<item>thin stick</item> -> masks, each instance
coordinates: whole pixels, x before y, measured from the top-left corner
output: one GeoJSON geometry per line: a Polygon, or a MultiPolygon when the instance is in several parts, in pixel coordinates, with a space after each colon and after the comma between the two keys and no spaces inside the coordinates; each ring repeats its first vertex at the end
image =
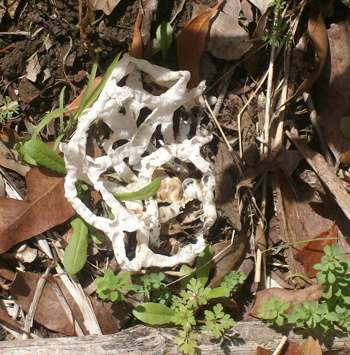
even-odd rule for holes
{"type": "MultiPolygon", "coordinates": [[[[26,317],[25,320],[24,326],[24,330],[26,333],[30,333],[30,330],[33,324],[34,317],[42,294],[46,283],[46,280],[49,274],[52,267],[53,266],[48,266],[45,272],[40,278],[36,286],[36,287],[33,299],[26,317]]],[[[26,338],[28,337],[27,334],[23,334],[23,337],[26,338]]]]}
{"type": "Polygon", "coordinates": [[[174,281],[171,282],[166,285],[168,287],[186,278],[191,275],[196,271],[200,270],[205,267],[214,260],[215,260],[229,249],[233,245],[235,233],[235,231],[234,229],[231,236],[231,240],[229,245],[222,250],[217,254],[213,256],[210,260],[199,268],[195,269],[194,271],[190,272],[179,278],[174,281]]]}
{"type": "Polygon", "coordinates": [[[239,155],[242,160],[243,154],[242,136],[241,127],[241,119],[242,115],[251,102],[253,98],[257,95],[258,91],[260,90],[266,79],[268,74],[268,71],[266,71],[266,72],[260,81],[258,85],[253,93],[249,98],[240,111],[237,116],[238,127],[239,145],[239,155]]]}
{"type": "MultiPolygon", "coordinates": [[[[271,100],[273,88],[274,67],[274,63],[276,55],[276,45],[272,42],[269,64],[267,82],[267,88],[266,101],[264,123],[264,136],[263,134],[265,144],[261,144],[261,154],[264,156],[268,156],[270,151],[270,131],[271,109],[271,100]]],[[[262,252],[258,245],[256,260],[255,277],[254,279],[256,283],[260,283],[261,279],[262,257],[262,252]]],[[[265,173],[263,177],[263,184],[262,195],[261,210],[265,216],[266,209],[267,193],[267,173],[265,173]]],[[[279,18],[280,14],[278,7],[275,7],[273,24],[273,28],[275,28],[279,18]]],[[[259,222],[261,225],[264,232],[265,222],[261,218],[259,222]]]]}
{"type": "Polygon", "coordinates": [[[206,107],[208,110],[210,114],[210,115],[218,129],[224,141],[227,146],[228,150],[232,153],[233,149],[227,138],[220,125],[217,119],[206,98],[207,97],[203,97],[206,107]]]}
{"type": "Polygon", "coordinates": [[[275,350],[272,355],[279,355],[281,352],[288,339],[288,337],[287,336],[283,336],[279,344],[275,350]]]}
{"type": "Polygon", "coordinates": [[[12,35],[17,36],[24,36],[29,37],[31,36],[30,32],[22,31],[19,31],[15,32],[0,32],[0,36],[12,35]]]}

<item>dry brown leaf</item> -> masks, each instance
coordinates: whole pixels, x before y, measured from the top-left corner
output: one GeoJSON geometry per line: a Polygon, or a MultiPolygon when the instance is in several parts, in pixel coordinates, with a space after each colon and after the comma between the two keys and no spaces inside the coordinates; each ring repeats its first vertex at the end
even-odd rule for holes
{"type": "Polygon", "coordinates": [[[338,161],[340,154],[350,150],[350,141],[344,137],[340,129],[340,123],[342,118],[350,113],[350,82],[349,78],[350,58],[349,54],[350,50],[350,16],[348,15],[344,21],[331,24],[328,33],[330,57],[324,70],[324,74],[317,83],[317,87],[315,91],[316,104],[319,114],[323,133],[329,146],[338,161]]]}
{"type": "Polygon", "coordinates": [[[322,355],[322,350],[318,340],[313,338],[314,337],[309,336],[301,345],[301,351],[302,355],[322,355]]]}
{"type": "MultiPolygon", "coordinates": [[[[275,173],[273,177],[274,191],[277,216],[273,218],[270,224],[271,228],[268,235],[273,244],[283,241],[294,248],[288,248],[285,255],[292,274],[304,273],[304,268],[295,257],[299,250],[306,242],[311,240],[325,231],[330,230],[334,222],[339,230],[339,236],[350,237],[350,224],[338,207],[332,200],[330,195],[323,188],[322,192],[322,185],[317,176],[312,171],[304,171],[304,173],[299,175],[298,179],[295,183],[281,174],[275,173]]],[[[306,285],[300,278],[294,279],[300,287],[306,285]]]]}
{"type": "Polygon", "coordinates": [[[187,87],[192,88],[198,85],[201,77],[200,72],[201,57],[207,45],[207,41],[210,25],[210,21],[212,17],[220,7],[224,1],[220,0],[213,8],[203,11],[188,23],[177,38],[177,57],[178,63],[181,69],[190,71],[191,75],[191,78],[187,87]]]}
{"type": "Polygon", "coordinates": [[[323,16],[320,10],[315,8],[311,10],[308,22],[308,30],[309,36],[313,44],[316,55],[315,62],[316,60],[316,66],[315,70],[311,73],[309,77],[304,80],[293,95],[287,102],[292,100],[304,92],[309,92],[313,86],[320,76],[324,67],[326,63],[328,52],[329,47],[328,43],[328,39],[326,27],[323,16]]]}
{"type": "Polygon", "coordinates": [[[305,301],[318,301],[323,293],[323,289],[321,285],[314,285],[303,289],[293,290],[287,290],[280,288],[272,288],[263,290],[257,292],[255,302],[250,312],[251,316],[257,317],[258,312],[263,303],[269,300],[273,297],[277,297],[282,300],[288,302],[292,305],[300,304],[305,301]]]}
{"type": "Polygon", "coordinates": [[[23,332],[23,329],[20,324],[9,316],[2,302],[0,302],[0,323],[15,331],[20,332],[20,333],[23,332]]]}
{"type": "Polygon", "coordinates": [[[286,345],[285,352],[283,352],[283,355],[303,355],[301,345],[295,342],[288,341],[286,345]]]}
{"type": "MultiPolygon", "coordinates": [[[[49,276],[46,281],[39,303],[34,316],[34,320],[49,329],[55,331],[71,336],[76,335],[74,323],[77,322],[82,329],[84,329],[83,319],[78,306],[71,297],[64,297],[70,308],[72,318],[66,314],[61,303],[60,298],[63,295],[69,295],[63,284],[59,286],[56,282],[56,278],[49,276]]],[[[23,308],[24,312],[28,312],[34,296],[36,286],[41,276],[40,274],[28,272],[18,272],[15,279],[11,287],[10,291],[16,302],[18,304],[23,308]]]]}
{"type": "Polygon", "coordinates": [[[214,169],[216,185],[215,188],[215,199],[216,205],[219,209],[224,217],[226,217],[230,222],[235,230],[241,230],[241,224],[238,203],[238,197],[236,194],[236,186],[239,175],[238,168],[234,165],[232,155],[224,143],[219,143],[217,155],[215,156],[214,169]]]}
{"type": "Polygon", "coordinates": [[[142,16],[142,11],[140,10],[136,19],[134,26],[133,38],[131,46],[131,55],[136,58],[142,58],[143,54],[143,45],[141,31],[142,20],[143,14],[142,16]]]}
{"type": "MultiPolygon", "coordinates": [[[[71,103],[66,106],[67,109],[70,114],[75,112],[78,109],[84,94],[85,90],[82,90],[82,91],[71,103]]],[[[91,91],[94,91],[100,83],[102,79],[102,77],[101,76],[97,76],[94,81],[91,88],[91,91]]]]}
{"type": "Polygon", "coordinates": [[[295,256],[296,260],[302,263],[306,273],[310,278],[314,278],[318,271],[314,269],[314,265],[319,262],[324,254],[323,250],[326,245],[332,245],[336,243],[338,235],[337,231],[337,227],[334,223],[330,229],[319,234],[315,239],[315,240],[308,243],[297,252],[295,256]]]}
{"type": "Polygon", "coordinates": [[[18,90],[19,92],[18,96],[21,102],[28,104],[32,102],[35,99],[40,96],[41,93],[39,89],[30,81],[26,78],[22,78],[22,79],[19,84],[18,90]]]}
{"type": "Polygon", "coordinates": [[[270,6],[272,6],[273,2],[273,0],[249,0],[251,3],[259,9],[262,15],[267,11],[270,6]]]}
{"type": "Polygon", "coordinates": [[[97,10],[102,10],[107,16],[111,14],[114,9],[119,3],[122,0],[89,0],[89,2],[90,8],[91,8],[96,11],[97,10]]]}
{"type": "Polygon", "coordinates": [[[231,241],[226,241],[214,244],[213,247],[214,254],[217,255],[220,253],[220,256],[214,260],[215,264],[215,269],[214,274],[210,282],[209,287],[215,288],[219,286],[221,282],[228,272],[237,268],[242,260],[246,254],[248,240],[247,236],[244,232],[240,232],[235,235],[232,246],[230,246],[231,241]]]}
{"type": "Polygon", "coordinates": [[[214,20],[210,28],[210,32],[208,42],[208,51],[213,55],[218,58],[226,60],[238,60],[252,47],[252,43],[249,42],[249,35],[244,28],[241,27],[239,23],[239,18],[241,7],[239,0],[230,1],[231,7],[230,13],[226,13],[226,5],[224,11],[219,13],[214,20]]]}
{"type": "Polygon", "coordinates": [[[3,144],[0,140],[0,166],[10,169],[16,172],[22,176],[26,175],[30,169],[29,167],[21,164],[15,160],[14,160],[12,152],[7,148],[5,144],[3,144]]]}
{"type": "Polygon", "coordinates": [[[256,355],[272,355],[272,351],[268,349],[264,348],[260,346],[259,345],[256,349],[256,355]]]}
{"type": "MultiPolygon", "coordinates": [[[[49,276],[46,281],[35,315],[34,320],[51,330],[59,332],[70,336],[76,335],[75,326],[76,322],[86,335],[89,332],[85,329],[83,317],[77,304],[60,279],[49,276]],[[64,303],[68,305],[71,312],[67,314],[63,306],[64,303]],[[65,301],[61,301],[63,296],[65,301]]],[[[103,334],[111,334],[116,332],[129,320],[128,311],[125,305],[107,303],[105,304],[97,299],[91,298],[91,302],[103,334]]],[[[19,272],[16,276],[16,278],[11,287],[10,291],[18,304],[22,307],[25,312],[28,312],[30,306],[35,292],[36,286],[41,276],[39,274],[28,272],[19,272]]]]}
{"type": "Polygon", "coordinates": [[[41,72],[41,68],[39,60],[37,53],[35,53],[28,61],[28,62],[26,66],[26,73],[25,77],[29,80],[35,83],[37,79],[37,77],[40,73],[41,72]]]}
{"type": "Polygon", "coordinates": [[[27,188],[28,190],[26,200],[22,201],[3,197],[0,198],[0,254],[6,251],[16,244],[46,231],[55,226],[63,223],[68,219],[73,216],[75,212],[64,196],[64,179],[53,175],[43,170],[34,167],[26,176],[27,188]]]}

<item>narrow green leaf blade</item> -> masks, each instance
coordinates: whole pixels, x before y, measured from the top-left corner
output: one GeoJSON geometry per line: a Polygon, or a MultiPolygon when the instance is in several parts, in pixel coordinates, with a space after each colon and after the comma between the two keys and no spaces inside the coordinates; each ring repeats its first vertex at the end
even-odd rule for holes
{"type": "MultiPolygon", "coordinates": [[[[90,93],[92,84],[90,85],[90,79],[89,82],[88,87],[86,91],[85,91],[87,96],[85,98],[85,93],[80,106],[78,110],[74,117],[75,117],[76,120],[84,110],[92,105],[93,103],[98,97],[102,91],[110,76],[114,68],[115,68],[119,61],[120,57],[120,53],[119,53],[107,69],[103,78],[96,88],[91,92],[90,93]]],[[[97,68],[97,63],[96,65],[96,71],[94,67],[93,68],[92,73],[90,76],[94,75],[95,77],[97,68]]]]}
{"type": "Polygon", "coordinates": [[[156,31],[156,35],[157,39],[160,44],[163,60],[167,59],[166,58],[167,53],[172,41],[172,37],[173,29],[170,23],[168,22],[162,22],[158,27],[156,31]]]}
{"type": "Polygon", "coordinates": [[[150,303],[144,303],[136,307],[133,311],[133,315],[138,319],[147,324],[154,325],[159,325],[172,323],[172,320],[175,312],[168,307],[162,304],[149,302],[150,303]]]}
{"type": "Polygon", "coordinates": [[[144,200],[153,197],[156,193],[160,187],[161,181],[162,180],[158,177],[153,180],[147,185],[139,190],[134,192],[130,192],[116,193],[113,195],[119,200],[129,201],[140,200],[144,200]]]}
{"type": "Polygon", "coordinates": [[[96,77],[97,69],[97,61],[95,61],[92,67],[91,74],[90,72],[89,80],[87,86],[84,91],[82,99],[79,106],[76,114],[76,118],[78,118],[85,109],[86,108],[89,106],[89,97],[92,93],[92,88],[94,81],[96,77]]]}
{"type": "Polygon", "coordinates": [[[35,139],[37,136],[45,126],[46,126],[53,120],[59,117],[67,111],[64,108],[62,112],[62,108],[57,108],[52,111],[46,114],[36,127],[32,135],[32,139],[35,139]]]}
{"type": "Polygon", "coordinates": [[[24,143],[20,148],[20,152],[24,160],[31,165],[35,165],[44,167],[54,171],[62,175],[66,174],[65,164],[63,158],[58,155],[55,151],[49,148],[46,144],[41,141],[37,139],[31,139],[24,143]]]}
{"type": "Polygon", "coordinates": [[[70,239],[68,245],[65,250],[64,254],[63,263],[65,269],[68,274],[73,275],[79,272],[84,266],[86,262],[87,257],[88,241],[88,227],[82,219],[78,217],[71,222],[73,230],[73,234],[70,239]]]}

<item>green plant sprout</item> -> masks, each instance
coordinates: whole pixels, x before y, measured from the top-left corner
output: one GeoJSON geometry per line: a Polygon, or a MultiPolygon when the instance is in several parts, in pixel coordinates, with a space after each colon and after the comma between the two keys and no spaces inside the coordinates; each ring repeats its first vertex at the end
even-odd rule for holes
{"type": "Polygon", "coordinates": [[[9,121],[13,116],[14,114],[18,114],[18,102],[16,101],[12,101],[10,97],[8,96],[7,95],[4,99],[3,103],[0,107],[0,123],[4,124],[5,123],[9,121]]]}
{"type": "Polygon", "coordinates": [[[158,27],[156,31],[156,37],[160,45],[162,56],[163,62],[167,61],[166,60],[167,54],[172,42],[173,34],[173,29],[170,23],[168,22],[162,22],[158,27]]]}
{"type": "Polygon", "coordinates": [[[314,265],[315,270],[319,270],[316,276],[317,283],[323,286],[323,294],[319,301],[306,301],[294,306],[275,297],[264,303],[258,311],[258,316],[270,325],[279,327],[287,325],[291,325],[297,328],[314,330],[318,330],[324,333],[332,332],[339,328],[350,334],[350,260],[346,258],[344,252],[336,245],[331,246],[327,245],[324,249],[324,255],[319,263],[314,265]]]}
{"type": "MultiPolygon", "coordinates": [[[[139,320],[152,326],[170,324],[182,327],[174,341],[184,354],[194,354],[197,343],[197,337],[194,330],[195,326],[204,323],[203,329],[209,332],[216,338],[222,338],[227,330],[234,326],[235,322],[230,315],[225,313],[222,304],[217,304],[209,309],[204,309],[204,317],[200,320],[201,311],[210,301],[230,296],[235,289],[245,281],[245,275],[240,272],[232,271],[226,275],[219,287],[213,288],[206,286],[209,276],[210,268],[203,267],[201,271],[195,269],[193,274],[199,276],[190,278],[183,289],[177,294],[173,293],[167,286],[165,282],[165,273],[152,273],[132,278],[129,272],[125,272],[116,275],[110,270],[106,271],[105,275],[96,279],[97,296],[106,301],[123,301],[123,296],[130,292],[143,295],[147,302],[142,303],[133,310],[133,315],[139,320]],[[202,273],[204,269],[207,274],[202,273]]],[[[197,259],[197,265],[209,265],[203,261],[213,256],[212,248],[208,247],[197,259]]]]}
{"type": "Polygon", "coordinates": [[[285,20],[281,15],[287,4],[287,0],[274,0],[272,4],[274,14],[274,18],[270,32],[263,36],[263,40],[272,46],[279,47],[287,43],[290,39],[290,34],[286,33],[288,26],[287,22],[285,20]]]}
{"type": "Polygon", "coordinates": [[[103,277],[99,277],[95,279],[96,287],[96,292],[99,298],[106,301],[110,301],[114,302],[123,300],[123,295],[135,290],[134,286],[131,282],[130,273],[126,272],[120,272],[117,276],[111,270],[107,270],[103,277]]]}
{"type": "Polygon", "coordinates": [[[64,94],[65,88],[62,89],[59,98],[59,107],[48,113],[40,122],[35,129],[30,140],[23,143],[18,144],[17,148],[23,160],[30,165],[38,166],[42,166],[64,175],[66,174],[63,160],[54,150],[49,148],[37,138],[42,129],[48,125],[53,120],[59,118],[60,120],[60,127],[59,134],[55,141],[54,148],[55,150],[58,145],[66,134],[71,130],[84,110],[92,105],[93,103],[98,97],[105,86],[113,70],[119,61],[120,53],[117,56],[108,68],[103,78],[94,90],[93,85],[96,77],[97,69],[97,62],[95,62],[92,68],[87,86],[84,92],[78,108],[74,114],[71,117],[66,125],[64,123],[64,116],[68,111],[68,109],[64,107],[64,94]]]}
{"type": "MultiPolygon", "coordinates": [[[[174,294],[168,300],[168,305],[152,302],[144,303],[137,307],[133,311],[133,315],[138,319],[145,323],[153,325],[173,324],[182,328],[175,339],[175,342],[183,353],[188,354],[194,354],[197,343],[196,335],[193,328],[198,324],[199,312],[203,307],[207,307],[208,303],[212,300],[227,297],[241,284],[245,281],[245,275],[239,272],[232,271],[227,275],[219,286],[220,287],[212,288],[205,286],[209,278],[210,267],[203,267],[209,265],[208,261],[213,255],[211,249],[207,248],[205,252],[197,260],[197,266],[202,265],[201,271],[194,271],[194,277],[190,278],[178,295],[174,294]]],[[[236,324],[229,314],[226,314],[221,304],[216,304],[211,310],[204,310],[204,329],[208,331],[216,338],[222,338],[227,330],[236,324]]]]}

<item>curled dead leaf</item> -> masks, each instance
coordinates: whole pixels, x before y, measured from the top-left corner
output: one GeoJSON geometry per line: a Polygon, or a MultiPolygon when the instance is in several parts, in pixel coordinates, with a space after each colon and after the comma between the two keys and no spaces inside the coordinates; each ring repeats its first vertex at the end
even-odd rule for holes
{"type": "Polygon", "coordinates": [[[197,86],[200,81],[201,76],[200,73],[200,64],[202,55],[207,45],[207,39],[210,27],[210,20],[220,7],[224,1],[221,0],[212,8],[201,12],[186,25],[177,39],[177,55],[178,63],[181,69],[190,71],[191,77],[188,86],[190,88],[197,86]]]}
{"type": "Polygon", "coordinates": [[[133,38],[131,46],[131,55],[136,58],[140,59],[143,55],[143,45],[141,31],[142,20],[143,14],[142,16],[142,11],[140,10],[137,16],[134,26],[133,38]]]}

